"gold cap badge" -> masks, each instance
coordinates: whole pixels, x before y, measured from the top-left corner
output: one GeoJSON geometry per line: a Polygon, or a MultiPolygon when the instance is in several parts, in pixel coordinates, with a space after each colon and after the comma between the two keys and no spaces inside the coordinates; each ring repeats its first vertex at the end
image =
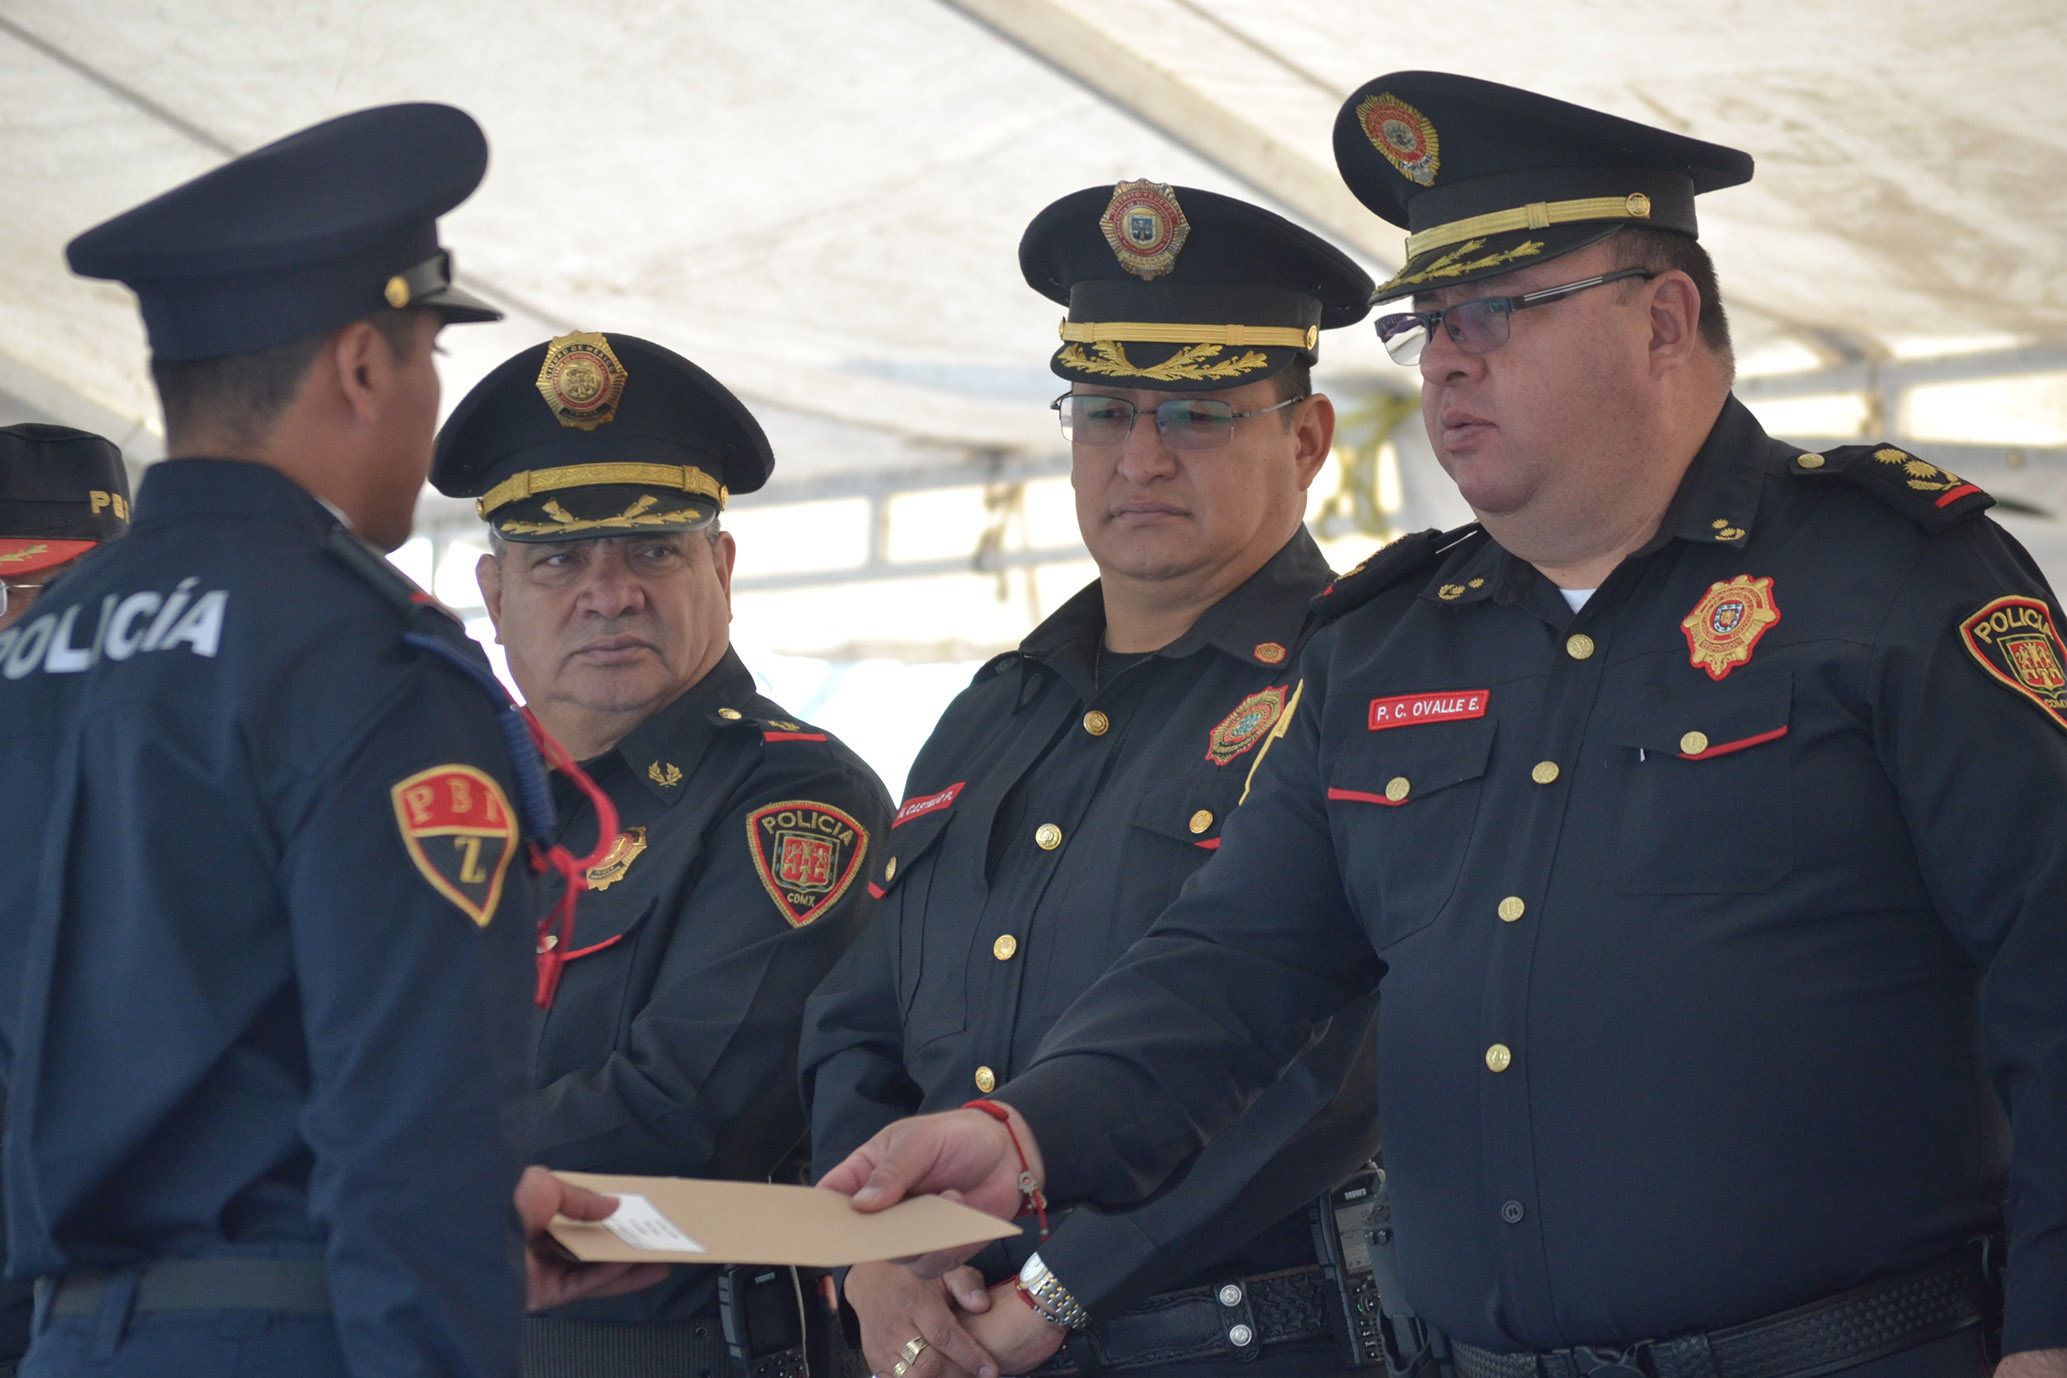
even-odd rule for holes
{"type": "Polygon", "coordinates": [[[536,385],[561,426],[591,431],[613,420],[629,376],[603,334],[591,332],[576,332],[554,338],[550,343],[536,385]]]}
{"type": "Polygon", "coordinates": [[[1435,128],[1423,113],[1403,100],[1386,92],[1379,92],[1358,104],[1356,114],[1367,136],[1380,153],[1404,176],[1422,187],[1432,185],[1439,167],[1439,144],[1435,128]]]}
{"type": "Polygon", "coordinates": [[[1190,227],[1171,186],[1143,180],[1118,183],[1100,222],[1105,237],[1125,270],[1147,282],[1172,270],[1188,236],[1190,227]]]}

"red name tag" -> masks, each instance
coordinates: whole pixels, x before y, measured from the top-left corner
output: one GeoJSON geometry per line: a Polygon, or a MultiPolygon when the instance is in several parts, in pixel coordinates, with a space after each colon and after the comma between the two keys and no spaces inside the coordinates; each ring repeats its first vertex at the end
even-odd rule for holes
{"type": "Polygon", "coordinates": [[[893,820],[892,829],[926,813],[951,806],[966,782],[958,782],[937,793],[913,798],[904,802],[897,811],[893,820]]]}
{"type": "Polygon", "coordinates": [[[1370,702],[1368,723],[1370,730],[1375,731],[1404,726],[1482,717],[1486,712],[1490,694],[1486,688],[1374,699],[1370,702]]]}

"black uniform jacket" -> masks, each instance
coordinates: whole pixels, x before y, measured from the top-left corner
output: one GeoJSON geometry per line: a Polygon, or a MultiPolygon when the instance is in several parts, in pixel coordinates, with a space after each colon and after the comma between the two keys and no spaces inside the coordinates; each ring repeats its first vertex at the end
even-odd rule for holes
{"type": "MultiPolygon", "coordinates": [[[[850,943],[875,905],[866,884],[887,830],[891,802],[875,774],[847,747],[756,693],[752,675],[730,650],[706,677],[585,767],[616,805],[626,841],[590,875],[555,1004],[537,1020],[531,1124],[524,1144],[529,1160],[572,1170],[764,1180],[804,1135],[804,1115],[796,1088],[797,1036],[806,997],[850,943]]],[[[564,1308],[559,1315],[591,1320],[685,1319],[715,1304],[715,1269],[679,1267],[655,1290],[564,1308]]],[[[568,844],[579,855],[594,846],[596,821],[586,800],[560,779],[555,788],[568,844]]]]}
{"type": "MultiPolygon", "coordinates": [[[[950,707],[914,763],[905,801],[870,879],[885,895],[881,912],[809,1004],[803,1052],[817,1166],[827,1168],[892,1119],[977,1098],[1030,1062],[1059,1014],[1142,933],[1214,851],[1281,714],[1309,599],[1331,575],[1305,532],[1163,651],[1092,682],[1105,619],[1098,585],[1085,588],[1031,634],[1020,651],[991,661],[950,707]]],[[[1257,1272],[1315,1261],[1303,1207],[1376,1151],[1368,1010],[1343,1019],[1195,1164],[1183,1183],[1146,1208],[1115,1214],[1079,1209],[1057,1226],[1041,1253],[1076,1296],[1096,1311],[1215,1275],[1257,1272]]],[[[1307,1371],[1335,1363],[1330,1349],[1301,1363],[1307,1371]]]]}
{"type": "Polygon", "coordinates": [[[1450,1334],[1493,1349],[1612,1343],[1741,1323],[1940,1256],[1990,1228],[2009,1182],[2008,1349],[2067,1344],[2067,735],[2054,598],[2024,551],[1977,511],[1986,495],[1901,451],[1863,446],[1803,459],[1729,400],[1659,531],[1574,613],[1552,585],[1474,528],[1456,541],[1410,537],[1333,592],[1353,607],[1308,642],[1300,708],[1214,862],[1158,925],[1061,1023],[1049,1057],[1000,1093],[1033,1123],[1057,1188],[1127,1200],[1221,1122],[1304,1040],[1304,1023],[1360,991],[1372,951],[1385,963],[1378,1063],[1401,1268],[1413,1306],[1450,1334]]]}
{"type": "Polygon", "coordinates": [[[0,643],[0,832],[12,849],[0,871],[0,944],[10,955],[0,998],[8,1105],[4,1161],[10,1267],[17,1277],[113,1267],[166,1257],[243,1254],[321,1257],[327,1266],[337,1336],[353,1373],[502,1375],[514,1371],[523,1282],[511,1195],[519,1167],[506,1137],[521,1106],[522,1042],[540,897],[517,829],[510,757],[482,683],[404,635],[433,636],[488,673],[460,626],[351,537],[316,500],[275,470],[241,462],[176,460],[153,466],[140,489],[132,532],[68,573],[0,643]]]}

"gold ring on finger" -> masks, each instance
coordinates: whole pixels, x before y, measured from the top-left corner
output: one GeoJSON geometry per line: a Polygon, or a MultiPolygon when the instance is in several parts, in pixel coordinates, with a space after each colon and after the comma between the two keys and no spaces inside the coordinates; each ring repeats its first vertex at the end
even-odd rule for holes
{"type": "MultiPolygon", "coordinates": [[[[907,1367],[916,1362],[923,1351],[931,1346],[923,1336],[916,1336],[906,1342],[901,1351],[902,1358],[907,1367]]],[[[896,1378],[902,1378],[901,1374],[896,1378]]]]}
{"type": "Polygon", "coordinates": [[[900,1359],[894,1363],[891,1370],[892,1378],[904,1378],[911,1366],[909,1361],[900,1359]]]}

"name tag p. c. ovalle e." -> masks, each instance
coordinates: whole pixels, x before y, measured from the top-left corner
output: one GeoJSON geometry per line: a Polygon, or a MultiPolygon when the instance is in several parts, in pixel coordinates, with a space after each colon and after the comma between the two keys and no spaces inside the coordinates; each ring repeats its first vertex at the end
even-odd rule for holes
{"type": "Polygon", "coordinates": [[[1420,693],[1370,699],[1367,719],[1369,730],[1378,731],[1407,726],[1477,718],[1485,715],[1490,699],[1490,689],[1481,688],[1420,693]]]}

